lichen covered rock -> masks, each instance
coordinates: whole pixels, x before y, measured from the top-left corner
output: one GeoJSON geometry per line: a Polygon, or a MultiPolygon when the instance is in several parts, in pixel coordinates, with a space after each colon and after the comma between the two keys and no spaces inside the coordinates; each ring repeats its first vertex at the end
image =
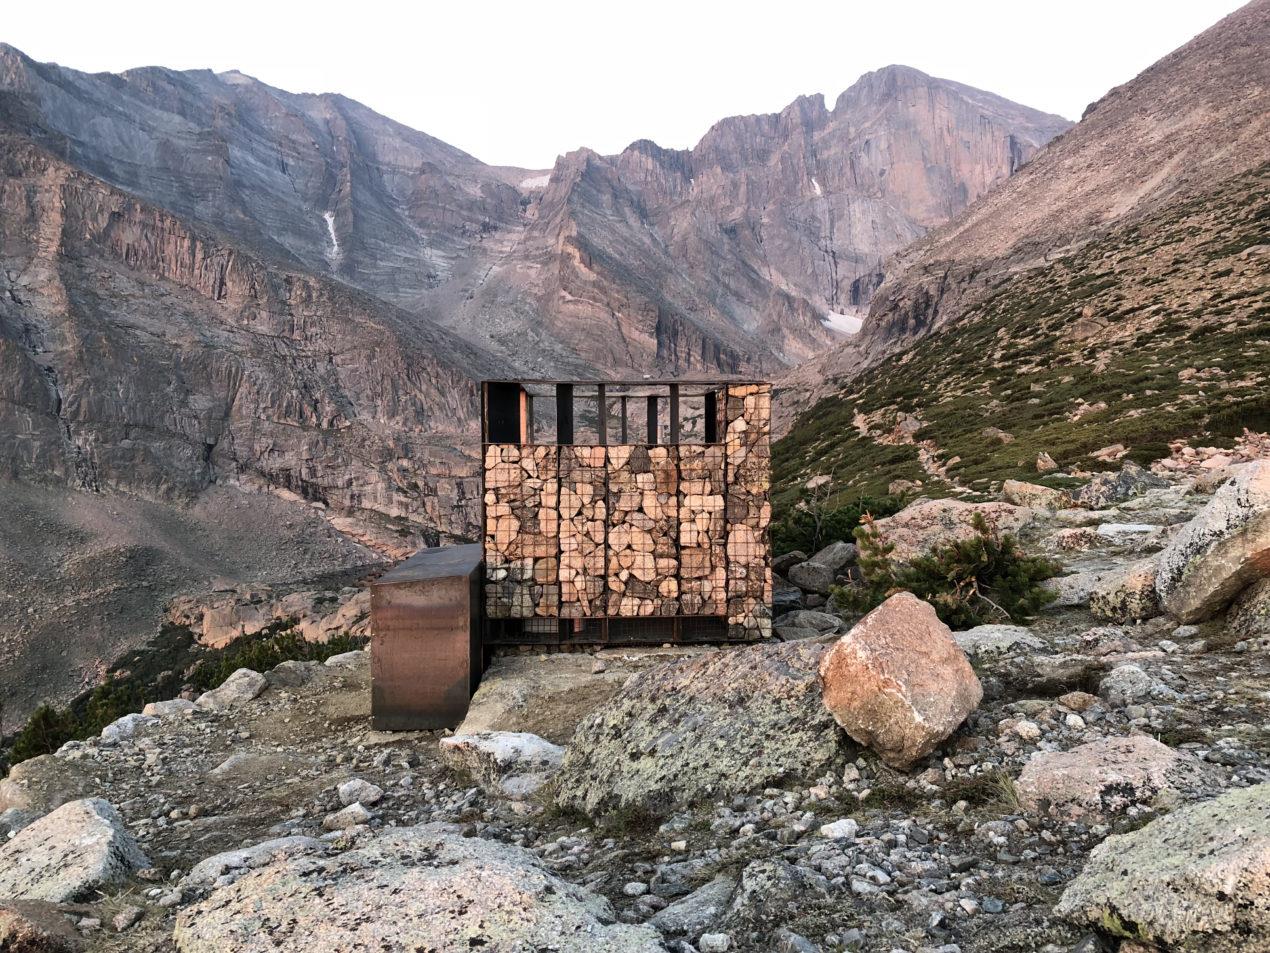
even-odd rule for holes
{"type": "Polygon", "coordinates": [[[1082,873],[1067,887],[1056,912],[1080,924],[1178,953],[1248,953],[1270,949],[1270,783],[1230,792],[1213,800],[1183,807],[1131,833],[1111,836],[1094,849],[1082,873]]]}
{"type": "Polygon", "coordinates": [[[558,804],[594,815],[628,809],[660,813],[703,798],[753,791],[786,779],[812,777],[835,761],[848,742],[822,704],[815,670],[825,647],[815,642],[802,641],[722,650],[660,666],[635,676],[606,704],[580,723],[557,776],[558,804]]]}
{"type": "Polygon", "coordinates": [[[1186,624],[1202,621],[1220,612],[1244,589],[1260,578],[1270,576],[1270,461],[1260,461],[1240,468],[1237,475],[1219,488],[1207,505],[1172,541],[1160,555],[1156,587],[1165,610],[1186,624]]]}
{"type": "Polygon", "coordinates": [[[1020,802],[1026,810],[1073,820],[1103,820],[1136,805],[1168,806],[1184,795],[1201,789],[1213,782],[1199,761],[1191,755],[1177,751],[1147,736],[1136,735],[1122,738],[1107,738],[1081,745],[1069,751],[1037,751],[1023,769],[1015,785],[1020,802]]]}
{"type": "Polygon", "coordinates": [[[289,853],[249,872],[186,909],[178,917],[174,937],[181,953],[342,953],[349,950],[532,950],[549,948],[564,953],[661,953],[666,949],[652,927],[616,924],[608,900],[553,875],[527,850],[478,838],[463,838],[454,826],[432,824],[387,831],[336,857],[289,853]]]}
{"type": "Polygon", "coordinates": [[[0,849],[0,897],[57,902],[66,902],[84,899],[98,889],[120,885],[136,870],[149,866],[149,861],[128,832],[113,806],[98,797],[67,803],[21,830],[0,849]]]}

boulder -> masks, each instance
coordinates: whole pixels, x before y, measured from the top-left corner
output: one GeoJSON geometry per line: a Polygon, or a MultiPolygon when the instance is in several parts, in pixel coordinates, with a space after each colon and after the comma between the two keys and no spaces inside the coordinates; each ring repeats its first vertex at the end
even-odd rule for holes
{"type": "Polygon", "coordinates": [[[523,732],[496,731],[471,734],[458,734],[440,739],[439,747],[441,759],[451,767],[465,772],[488,793],[517,800],[524,800],[538,791],[559,770],[565,749],[534,734],[523,732]]]}
{"type": "Polygon", "coordinates": [[[104,743],[112,744],[131,739],[136,733],[138,729],[158,724],[158,718],[148,714],[132,713],[121,717],[104,727],[99,735],[104,743]]]}
{"type": "Polygon", "coordinates": [[[855,561],[858,555],[856,544],[842,541],[835,541],[815,553],[809,560],[827,567],[834,572],[855,561]]]}
{"type": "Polygon", "coordinates": [[[1071,505],[1071,498],[1062,491],[1036,484],[1014,480],[1006,480],[1002,486],[1002,495],[1006,502],[1018,506],[1056,511],[1071,505]]]}
{"type": "Polygon", "coordinates": [[[1034,521],[1036,515],[1033,510],[1000,502],[970,503],[954,499],[919,501],[892,516],[876,521],[875,525],[885,542],[893,546],[890,558],[903,563],[930,552],[936,546],[958,540],[974,538],[973,522],[976,515],[982,516],[991,530],[1001,534],[1015,534],[1034,521]]]}
{"type": "Polygon", "coordinates": [[[1135,562],[1118,571],[1102,576],[1091,588],[1089,598],[1089,609],[1096,618],[1123,623],[1150,619],[1160,615],[1160,603],[1156,588],[1157,567],[1155,559],[1151,558],[1135,562]]]}
{"type": "Polygon", "coordinates": [[[1233,602],[1227,615],[1226,624],[1231,631],[1242,639],[1256,638],[1270,635],[1270,577],[1252,584],[1233,602]]]}
{"type": "Polygon", "coordinates": [[[100,763],[85,759],[73,761],[50,754],[43,755],[20,762],[10,769],[7,777],[0,779],[0,811],[16,808],[40,814],[44,814],[70,801],[90,796],[101,789],[101,773],[103,769],[100,763]]]}
{"type": "Polygon", "coordinates": [[[779,856],[751,861],[742,871],[729,908],[729,922],[737,922],[749,926],[786,921],[791,905],[805,901],[817,895],[823,898],[830,894],[830,884],[825,877],[811,868],[792,864],[779,856]]]}
{"type": "Polygon", "coordinates": [[[95,890],[121,885],[136,870],[150,866],[150,862],[127,831],[114,807],[98,797],[67,803],[22,829],[0,849],[0,897],[58,902],[68,902],[88,898],[95,890]]]}
{"type": "Polygon", "coordinates": [[[1160,555],[1156,587],[1165,610],[1184,623],[1199,622],[1216,615],[1247,587],[1260,578],[1270,576],[1270,459],[1243,466],[1235,478],[1221,486],[1203,510],[1177,534],[1160,555]]]}
{"type": "Polygon", "coordinates": [[[202,694],[195,701],[196,707],[203,710],[227,710],[241,707],[259,696],[267,686],[268,682],[265,676],[250,669],[243,668],[236,671],[218,687],[202,694]]]}
{"type": "Polygon", "coordinates": [[[718,921],[727,909],[736,887],[735,878],[725,875],[720,875],[708,883],[665,907],[650,919],[649,923],[668,936],[688,938],[694,940],[718,921]]]}
{"type": "Polygon", "coordinates": [[[1152,488],[1167,486],[1168,481],[1144,469],[1135,462],[1125,462],[1120,471],[1109,471],[1097,474],[1087,483],[1072,494],[1073,501],[1079,505],[1091,509],[1104,509],[1116,503],[1127,500],[1152,488]]]}
{"type": "Polygon", "coordinates": [[[1152,699],[1163,700],[1172,700],[1177,695],[1162,682],[1145,671],[1138,665],[1128,663],[1116,667],[1101,679],[1097,693],[1112,705],[1123,706],[1152,699]]]}
{"type": "Polygon", "coordinates": [[[1115,569],[1099,569],[1079,572],[1044,580],[1041,584],[1042,588],[1054,593],[1054,599],[1047,605],[1051,608],[1072,608],[1088,605],[1095,590],[1102,586],[1111,584],[1118,576],[1120,571],[1115,569]]]}
{"type": "Polygon", "coordinates": [[[658,814],[700,799],[751,792],[784,780],[816,777],[845,753],[846,739],[820,701],[816,670],[825,646],[816,642],[802,641],[725,649],[662,665],[634,676],[610,701],[579,724],[557,777],[559,805],[595,815],[629,808],[658,814]]]}
{"type": "Polygon", "coordinates": [[[773,625],[790,626],[813,629],[818,632],[833,632],[843,624],[842,618],[832,614],[815,610],[798,610],[786,614],[774,620],[773,625]]]}
{"type": "Polygon", "coordinates": [[[1191,795],[1213,784],[1201,762],[1190,754],[1177,751],[1145,735],[1107,738],[1081,745],[1067,752],[1041,751],[1034,753],[1016,781],[1015,788],[1022,806],[1032,812],[1057,816],[1067,820],[1093,822],[1104,821],[1134,805],[1170,806],[1186,795],[1191,795]]]}
{"type": "Polygon", "coordinates": [[[874,749],[889,766],[905,769],[929,753],[964,721],[982,700],[982,688],[965,655],[930,605],[904,591],[888,598],[828,649],[819,663],[824,705],[852,738],[874,749]]]}
{"type": "Polygon", "coordinates": [[[796,550],[776,557],[772,559],[772,569],[774,573],[784,574],[793,566],[808,560],[808,555],[800,550],[796,550]]]}
{"type": "Polygon", "coordinates": [[[772,610],[773,614],[780,614],[796,610],[803,607],[804,598],[802,590],[793,585],[780,575],[773,573],[772,610]]]}
{"type": "Polygon", "coordinates": [[[1025,627],[1013,625],[988,624],[978,626],[968,630],[953,633],[953,637],[958,646],[971,658],[978,658],[1008,654],[1023,649],[1041,649],[1046,644],[1025,627]]]}
{"type": "Polygon", "coordinates": [[[54,904],[42,901],[0,899],[0,951],[7,953],[77,953],[84,948],[84,943],[68,917],[54,904]]]}
{"type": "Polygon", "coordinates": [[[1054,460],[1051,455],[1044,451],[1038,452],[1035,466],[1037,471],[1041,473],[1045,473],[1054,471],[1058,469],[1058,465],[1054,460]]]}
{"type": "Polygon", "coordinates": [[[358,803],[368,806],[372,806],[378,803],[385,796],[382,788],[361,778],[353,778],[338,785],[337,790],[337,795],[342,805],[347,806],[358,803]]]}
{"type": "Polygon", "coordinates": [[[216,854],[197,863],[181,881],[181,888],[191,890],[208,890],[216,886],[224,886],[251,870],[262,866],[282,856],[321,853],[327,848],[319,841],[308,836],[294,835],[274,839],[247,847],[216,854]]]}
{"type": "Polygon", "coordinates": [[[455,733],[468,735],[489,731],[528,731],[557,744],[567,744],[579,722],[613,697],[632,674],[693,650],[681,649],[632,649],[607,651],[597,656],[605,662],[604,672],[593,672],[594,657],[582,653],[500,656],[491,661],[469,706],[467,715],[455,733]]]}
{"type": "Polygon", "coordinates": [[[1185,806],[1132,832],[1109,837],[1093,849],[1083,870],[1066,889],[1055,912],[1076,923],[1173,953],[1248,953],[1270,949],[1270,783],[1228,792],[1213,800],[1185,806]]]}
{"type": "Polygon", "coordinates": [[[197,708],[193,702],[182,698],[147,703],[143,708],[142,715],[151,716],[159,719],[183,715],[187,712],[193,711],[197,708]]]}
{"type": "Polygon", "coordinates": [[[615,924],[613,907],[603,897],[556,877],[528,850],[479,838],[463,838],[453,826],[434,824],[387,830],[338,855],[287,854],[247,873],[179,913],[173,939],[182,953],[339,953],[350,950],[555,950],[561,953],[664,953],[665,948],[652,926],[615,924]]]}
{"type": "Polygon", "coordinates": [[[818,593],[822,595],[829,595],[836,580],[836,572],[828,566],[812,561],[808,561],[791,567],[788,573],[789,580],[803,591],[818,593]]]}

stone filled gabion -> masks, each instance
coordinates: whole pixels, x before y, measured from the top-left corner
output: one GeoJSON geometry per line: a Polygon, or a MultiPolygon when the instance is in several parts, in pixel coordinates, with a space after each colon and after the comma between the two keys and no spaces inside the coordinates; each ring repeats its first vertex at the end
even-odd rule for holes
{"type": "Polygon", "coordinates": [[[720,444],[584,446],[491,445],[485,453],[485,503],[486,611],[493,619],[704,616],[726,617],[730,638],[760,639],[770,636],[771,579],[768,537],[770,518],[770,386],[765,384],[726,385],[719,406],[720,444]]]}
{"type": "Polygon", "coordinates": [[[553,446],[494,445],[487,448],[485,460],[485,516],[486,608],[489,618],[553,617],[560,614],[559,528],[560,514],[560,480],[558,476],[558,449],[553,446]]]}
{"type": "Polygon", "coordinates": [[[725,516],[728,571],[728,624],[734,635],[741,634],[751,638],[767,638],[770,634],[771,571],[767,539],[771,514],[769,497],[770,483],[770,385],[728,386],[724,408],[725,418],[726,487],[725,516]]]}

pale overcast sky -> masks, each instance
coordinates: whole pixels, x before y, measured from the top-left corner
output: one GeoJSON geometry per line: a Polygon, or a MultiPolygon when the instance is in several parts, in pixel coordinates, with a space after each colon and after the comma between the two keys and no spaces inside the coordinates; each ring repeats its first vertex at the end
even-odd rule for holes
{"type": "Polygon", "coordinates": [[[746,3],[642,2],[433,3],[220,1],[201,5],[135,0],[127,3],[91,2],[12,3],[0,19],[0,38],[36,58],[87,71],[119,71],[140,65],[239,71],[296,92],[339,92],[493,163],[545,169],[558,155],[583,145],[610,154],[643,137],[670,147],[691,147],[713,122],[727,115],[777,111],[799,94],[824,93],[829,104],[862,73],[897,62],[1075,119],[1093,101],[1241,5],[1229,0],[1066,0],[1060,3],[1028,3],[1017,0],[920,0],[746,3]]]}

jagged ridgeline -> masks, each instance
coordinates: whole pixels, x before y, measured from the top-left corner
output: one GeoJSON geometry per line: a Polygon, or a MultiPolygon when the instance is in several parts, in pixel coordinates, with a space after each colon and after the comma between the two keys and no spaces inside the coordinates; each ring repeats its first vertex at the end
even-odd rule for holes
{"type": "Polygon", "coordinates": [[[1264,164],[1196,198],[1170,204],[1042,265],[997,275],[987,292],[957,320],[863,373],[801,415],[787,436],[774,446],[774,482],[778,501],[787,502],[810,475],[836,473],[840,494],[882,494],[894,479],[929,480],[932,469],[946,470],[947,479],[979,490],[998,480],[1035,478],[1038,452],[1048,452],[1059,465],[1101,466],[1087,455],[1114,442],[1126,445],[1130,457],[1143,463],[1168,455],[1168,441],[1183,437],[1222,439],[1270,426],[1270,241],[1270,164],[1264,164]]]}

